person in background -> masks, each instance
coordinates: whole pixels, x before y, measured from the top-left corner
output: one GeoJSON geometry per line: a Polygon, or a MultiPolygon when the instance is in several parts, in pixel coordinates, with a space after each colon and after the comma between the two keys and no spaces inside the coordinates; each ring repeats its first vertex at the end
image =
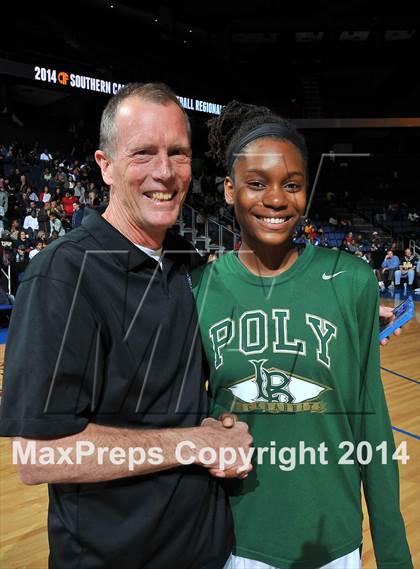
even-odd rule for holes
{"type": "Polygon", "coordinates": [[[379,285],[383,291],[390,286],[394,286],[394,276],[395,272],[399,267],[400,261],[397,255],[395,255],[393,249],[387,250],[387,252],[381,266],[381,280],[379,281],[379,285]]]}
{"type": "Polygon", "coordinates": [[[3,210],[3,216],[5,216],[8,210],[9,193],[6,189],[5,186],[4,179],[0,179],[0,206],[3,210]]]}
{"type": "Polygon", "coordinates": [[[401,279],[403,278],[407,280],[408,290],[412,289],[415,278],[416,258],[410,248],[406,248],[404,252],[404,257],[398,269],[396,269],[394,274],[395,284],[396,289],[401,289],[401,279]]]}
{"type": "Polygon", "coordinates": [[[79,203],[83,205],[86,203],[85,192],[85,188],[80,180],[77,180],[74,189],[74,197],[78,198],[79,203]]]}
{"type": "Polygon", "coordinates": [[[31,260],[45,247],[45,245],[43,241],[44,240],[38,239],[35,242],[35,248],[30,251],[28,256],[30,261],[31,260]]]}
{"type": "Polygon", "coordinates": [[[71,223],[72,229],[73,229],[80,226],[82,222],[84,211],[81,207],[80,203],[74,201],[73,206],[73,211],[71,223]]]}
{"type": "Polygon", "coordinates": [[[41,163],[42,163],[44,168],[48,166],[53,161],[53,157],[52,156],[49,152],[47,148],[45,148],[43,152],[40,154],[39,159],[41,163]]]}
{"type": "Polygon", "coordinates": [[[16,295],[19,286],[22,281],[23,277],[28,265],[29,261],[29,254],[25,244],[21,243],[17,247],[15,252],[11,260],[11,291],[12,295],[16,295]]]}
{"type": "Polygon", "coordinates": [[[48,185],[45,185],[43,189],[43,190],[39,196],[39,201],[46,203],[50,201],[52,197],[48,185]]]}

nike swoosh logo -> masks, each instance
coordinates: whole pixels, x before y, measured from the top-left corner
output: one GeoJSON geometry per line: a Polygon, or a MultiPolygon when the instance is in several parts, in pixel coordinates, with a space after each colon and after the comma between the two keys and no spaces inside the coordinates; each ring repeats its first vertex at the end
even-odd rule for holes
{"type": "Polygon", "coordinates": [[[328,275],[324,272],[323,276],[322,274],[322,279],[325,280],[329,280],[343,273],[348,272],[346,271],[339,271],[339,272],[328,275]]]}

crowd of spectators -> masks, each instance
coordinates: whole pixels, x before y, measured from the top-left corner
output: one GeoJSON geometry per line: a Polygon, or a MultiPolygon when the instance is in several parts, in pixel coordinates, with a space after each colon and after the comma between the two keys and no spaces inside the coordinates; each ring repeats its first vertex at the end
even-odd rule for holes
{"type": "Polygon", "coordinates": [[[23,145],[15,144],[8,146],[0,143],[0,231],[1,235],[0,254],[2,271],[1,286],[3,290],[9,290],[9,285],[5,280],[5,274],[10,274],[11,294],[15,294],[25,269],[33,257],[52,242],[79,225],[82,220],[85,207],[106,206],[109,198],[109,190],[100,180],[92,157],[87,157],[85,160],[59,152],[52,153],[46,148],[40,149],[37,145],[29,149],[23,145]]]}
{"type": "MultiPolygon", "coordinates": [[[[11,292],[15,293],[24,271],[31,259],[50,243],[81,224],[85,207],[106,207],[109,199],[109,188],[103,184],[92,154],[82,159],[73,153],[53,152],[35,145],[32,149],[19,144],[4,145],[0,143],[0,255],[2,270],[1,285],[4,290],[9,289],[4,276],[10,266],[11,292]]],[[[384,238],[374,231],[369,235],[352,232],[352,219],[345,216],[333,216],[328,206],[334,202],[334,192],[327,192],[320,207],[325,209],[325,223],[306,219],[297,230],[294,240],[299,247],[309,242],[316,246],[337,248],[357,256],[371,265],[377,276],[381,291],[391,287],[400,288],[405,281],[409,288],[420,286],[419,274],[416,270],[416,260],[410,250],[398,251],[397,243],[384,238]],[[340,242],[335,239],[340,234],[340,242]]],[[[224,179],[205,164],[201,169],[193,168],[193,177],[187,203],[198,212],[195,219],[198,232],[203,232],[206,221],[213,220],[234,232],[239,232],[231,207],[226,205],[224,197],[224,179]]],[[[380,225],[387,221],[405,218],[413,224],[419,224],[419,215],[415,209],[411,209],[403,203],[394,202],[376,212],[375,221],[380,225]]]]}
{"type": "Polygon", "coordinates": [[[402,290],[404,285],[409,290],[420,294],[420,262],[410,247],[400,251],[397,242],[380,236],[376,230],[368,237],[361,234],[354,235],[352,231],[348,231],[339,246],[331,244],[322,226],[307,219],[299,228],[295,236],[295,242],[299,247],[309,243],[315,246],[336,248],[356,256],[370,265],[378,280],[378,285],[381,292],[402,290]]]}

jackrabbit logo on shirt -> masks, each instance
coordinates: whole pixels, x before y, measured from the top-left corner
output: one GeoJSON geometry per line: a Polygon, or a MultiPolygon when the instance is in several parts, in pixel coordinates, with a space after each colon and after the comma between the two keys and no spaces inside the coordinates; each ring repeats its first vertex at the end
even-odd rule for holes
{"type": "Polygon", "coordinates": [[[240,380],[233,385],[227,387],[235,397],[231,407],[233,411],[243,412],[256,410],[272,412],[294,412],[303,411],[320,412],[325,411],[325,405],[318,401],[314,401],[319,395],[330,388],[305,378],[289,374],[283,370],[265,366],[267,359],[248,361],[254,367],[254,374],[240,380]]]}

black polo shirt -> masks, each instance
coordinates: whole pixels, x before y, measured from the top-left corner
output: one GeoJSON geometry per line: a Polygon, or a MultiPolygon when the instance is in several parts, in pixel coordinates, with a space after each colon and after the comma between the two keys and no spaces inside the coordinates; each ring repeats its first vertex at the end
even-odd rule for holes
{"type": "MultiPolygon", "coordinates": [[[[10,436],[58,438],[82,431],[89,422],[118,427],[143,429],[198,426],[207,410],[201,346],[196,330],[197,320],[187,267],[194,255],[186,242],[177,236],[167,236],[164,245],[163,269],[95,212],[85,216],[81,226],[48,247],[32,260],[18,292],[10,325],[5,364],[4,392],[0,416],[0,434],[10,436]]],[[[49,514],[50,569],[221,569],[231,550],[231,519],[225,495],[217,480],[210,477],[202,467],[190,466],[145,476],[130,477],[108,482],[84,484],[51,484],[49,514]]]]}

